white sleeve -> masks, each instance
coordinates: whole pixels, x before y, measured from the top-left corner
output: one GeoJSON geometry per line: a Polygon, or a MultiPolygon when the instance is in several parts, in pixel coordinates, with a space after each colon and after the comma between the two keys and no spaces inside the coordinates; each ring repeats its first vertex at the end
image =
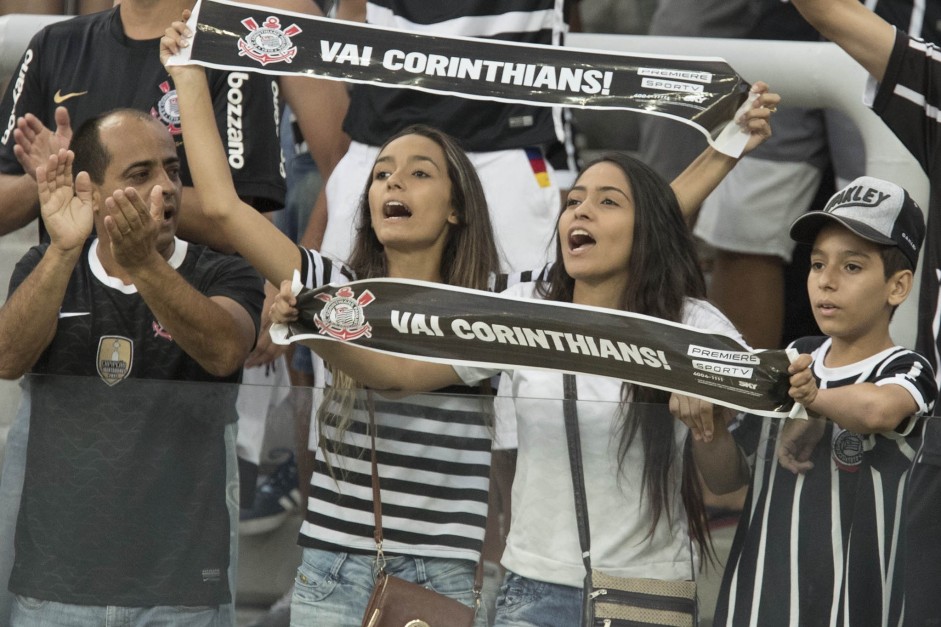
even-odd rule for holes
{"type": "Polygon", "coordinates": [[[719,333],[733,338],[743,346],[747,348],[751,348],[746,342],[741,334],[722,312],[709,302],[702,300],[688,298],[685,303],[682,316],[682,323],[710,333],[719,333]]]}
{"type": "Polygon", "coordinates": [[[465,384],[471,386],[475,385],[483,380],[488,379],[501,373],[502,371],[498,369],[459,365],[452,365],[452,367],[465,384]]]}

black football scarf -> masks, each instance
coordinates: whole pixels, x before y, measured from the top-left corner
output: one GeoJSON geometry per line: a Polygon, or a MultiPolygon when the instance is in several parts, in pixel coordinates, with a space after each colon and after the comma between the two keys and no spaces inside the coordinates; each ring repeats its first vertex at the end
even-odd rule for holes
{"type": "Polygon", "coordinates": [[[741,151],[745,137],[730,145],[717,139],[747,97],[749,86],[722,58],[634,55],[544,45],[511,43],[485,39],[429,35],[300,14],[222,0],[200,0],[189,23],[195,34],[193,45],[176,56],[172,63],[193,63],[221,69],[310,76],[396,88],[408,88],[481,100],[582,108],[628,110],[672,118],[694,126],[723,152],[741,151]]]}
{"type": "Polygon", "coordinates": [[[730,337],[644,315],[557,302],[510,298],[497,294],[427,282],[395,279],[370,279],[339,286],[330,285],[314,290],[301,290],[298,296],[299,321],[278,327],[271,332],[279,344],[312,339],[352,343],[365,349],[433,362],[503,369],[543,369],[614,377],[642,385],[703,398],[731,408],[765,416],[786,417],[793,404],[788,395],[788,357],[785,351],[751,351],[730,337]]]}

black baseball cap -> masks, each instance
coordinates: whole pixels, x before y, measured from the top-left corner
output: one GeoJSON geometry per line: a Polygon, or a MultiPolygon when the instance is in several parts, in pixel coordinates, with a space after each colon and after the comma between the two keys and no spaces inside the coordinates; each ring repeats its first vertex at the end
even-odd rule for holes
{"type": "Polygon", "coordinates": [[[817,234],[826,224],[837,222],[864,239],[883,245],[898,247],[911,262],[913,269],[917,266],[918,254],[926,233],[924,216],[920,207],[901,186],[878,178],[864,176],[858,178],[832,196],[823,210],[808,212],[794,221],[790,228],[790,237],[797,242],[813,244],[817,234]]]}

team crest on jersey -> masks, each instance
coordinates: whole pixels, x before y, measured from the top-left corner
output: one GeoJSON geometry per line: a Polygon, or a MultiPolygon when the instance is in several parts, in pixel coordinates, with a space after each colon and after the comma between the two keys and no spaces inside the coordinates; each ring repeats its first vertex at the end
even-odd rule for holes
{"type": "Polygon", "coordinates": [[[350,287],[343,287],[337,291],[336,295],[319,294],[315,297],[326,303],[319,314],[315,314],[314,321],[321,333],[342,341],[351,341],[362,337],[371,338],[371,325],[365,321],[363,308],[375,300],[374,295],[367,289],[358,298],[350,287]]]}
{"type": "Polygon", "coordinates": [[[154,320],[152,322],[152,329],[154,333],[154,338],[159,337],[167,340],[172,342],[172,336],[158,321],[154,320]]]}
{"type": "Polygon", "coordinates": [[[297,52],[297,47],[292,44],[291,38],[303,31],[295,23],[282,30],[279,20],[276,16],[269,16],[261,26],[252,18],[246,18],[240,22],[251,32],[238,41],[239,51],[239,56],[247,56],[257,61],[263,66],[270,63],[283,62],[290,63],[297,52]]]}
{"type": "Polygon", "coordinates": [[[832,453],[835,464],[841,470],[849,472],[857,472],[862,461],[864,447],[862,438],[860,435],[844,430],[833,440],[832,453]]]}
{"type": "Polygon", "coordinates": [[[97,370],[102,380],[110,386],[117,384],[129,375],[133,361],[133,343],[130,339],[119,336],[101,336],[97,356],[97,370]]]}
{"type": "Polygon", "coordinates": [[[181,120],[176,90],[171,87],[169,81],[165,81],[158,86],[164,95],[160,99],[155,107],[152,107],[151,113],[153,117],[161,121],[168,129],[172,136],[180,135],[182,131],[180,124],[181,120]]]}

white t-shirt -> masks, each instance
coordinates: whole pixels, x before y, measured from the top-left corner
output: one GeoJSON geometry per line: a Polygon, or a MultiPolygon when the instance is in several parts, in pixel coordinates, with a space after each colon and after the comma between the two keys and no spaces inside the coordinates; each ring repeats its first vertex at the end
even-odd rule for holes
{"type": "MultiPolygon", "coordinates": [[[[578,413],[591,533],[592,567],[615,576],[689,580],[698,564],[688,537],[687,517],[680,492],[683,466],[682,452],[688,429],[683,423],[672,418],[664,406],[656,406],[666,420],[673,420],[676,449],[670,488],[672,521],[663,514],[651,536],[649,500],[642,494],[643,445],[639,435],[632,444],[623,463],[624,472],[618,473],[619,418],[622,380],[607,377],[577,375],[578,413]]],[[[515,401],[498,404],[497,411],[516,410],[519,442],[517,468],[512,491],[512,521],[502,564],[508,569],[527,578],[581,588],[585,574],[579,546],[572,484],[564,425],[562,373],[537,370],[515,370],[502,380],[511,384],[510,395],[515,401]]],[[[682,323],[705,330],[729,335],[746,344],[727,318],[708,302],[689,298],[684,307],[682,323]]],[[[492,369],[454,367],[463,380],[470,384],[494,374],[492,369]]],[[[535,283],[525,283],[507,289],[504,295],[535,299],[535,283]]]]}

